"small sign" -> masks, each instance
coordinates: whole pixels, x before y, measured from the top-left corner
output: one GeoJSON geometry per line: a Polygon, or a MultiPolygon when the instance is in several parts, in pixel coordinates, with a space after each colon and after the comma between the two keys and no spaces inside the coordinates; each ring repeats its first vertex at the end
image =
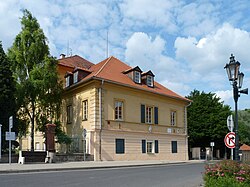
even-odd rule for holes
{"type": "Polygon", "coordinates": [[[9,119],[9,128],[11,129],[13,126],[13,116],[10,116],[9,119]]]}
{"type": "Polygon", "coordinates": [[[232,133],[234,126],[233,116],[231,115],[230,114],[227,118],[227,126],[230,132],[231,131],[232,133]]]}
{"type": "Polygon", "coordinates": [[[235,148],[235,133],[234,132],[230,132],[225,136],[224,141],[224,142],[227,147],[232,149],[235,148]]]}
{"type": "Polygon", "coordinates": [[[213,147],[215,146],[214,142],[210,142],[210,146],[213,147]]]}
{"type": "Polygon", "coordinates": [[[6,132],[6,140],[15,140],[16,139],[15,134],[15,132],[6,132]]]}

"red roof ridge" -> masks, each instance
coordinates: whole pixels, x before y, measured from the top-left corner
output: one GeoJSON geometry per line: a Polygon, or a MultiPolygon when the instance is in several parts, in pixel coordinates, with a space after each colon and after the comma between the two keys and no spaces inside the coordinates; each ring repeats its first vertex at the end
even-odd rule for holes
{"type": "Polygon", "coordinates": [[[103,70],[106,65],[111,59],[111,58],[115,58],[112,56],[110,56],[102,66],[95,74],[94,76],[96,76],[103,70]]]}

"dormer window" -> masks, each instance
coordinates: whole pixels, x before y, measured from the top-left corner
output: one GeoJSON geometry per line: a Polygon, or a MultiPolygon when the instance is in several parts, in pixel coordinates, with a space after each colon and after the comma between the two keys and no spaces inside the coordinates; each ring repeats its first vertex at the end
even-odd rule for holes
{"type": "Polygon", "coordinates": [[[67,76],[66,79],[66,87],[69,87],[70,83],[70,76],[67,76]]]}
{"type": "Polygon", "coordinates": [[[66,72],[65,77],[64,75],[65,79],[65,87],[70,87],[70,86],[72,83],[72,77],[73,79],[72,74],[71,72],[66,72]]]}
{"type": "Polygon", "coordinates": [[[153,87],[153,76],[149,75],[147,77],[147,85],[151,87],[153,87]]]}
{"type": "Polygon", "coordinates": [[[134,71],[134,81],[137,83],[141,83],[141,73],[138,71],[134,71]]]}
{"type": "Polygon", "coordinates": [[[142,80],[144,84],[145,84],[149,87],[154,87],[154,76],[155,76],[150,69],[148,72],[142,73],[142,80]]]}
{"type": "Polygon", "coordinates": [[[128,77],[132,79],[135,83],[141,84],[142,80],[141,82],[142,74],[142,70],[137,66],[133,68],[131,68],[123,72],[125,75],[126,73],[128,77]]]}
{"type": "Polygon", "coordinates": [[[78,71],[76,71],[75,73],[74,71],[73,78],[73,83],[77,83],[78,81],[78,71]]]}

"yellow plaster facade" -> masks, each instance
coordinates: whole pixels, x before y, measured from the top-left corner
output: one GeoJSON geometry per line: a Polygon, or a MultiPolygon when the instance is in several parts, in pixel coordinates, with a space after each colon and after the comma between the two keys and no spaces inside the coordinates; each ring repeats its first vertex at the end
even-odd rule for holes
{"type": "MultiPolygon", "coordinates": [[[[87,130],[86,145],[86,152],[94,156],[94,160],[180,160],[188,160],[187,128],[186,109],[188,102],[158,94],[125,86],[102,80],[93,80],[74,87],[65,91],[62,108],[62,122],[64,129],[67,133],[74,141],[71,151],[76,152],[82,152],[84,149],[82,132],[84,128],[87,130]],[[140,105],[144,105],[158,108],[158,124],[150,123],[141,123],[141,112],[140,105]],[[152,142],[152,149],[154,149],[154,143],[156,139],[158,143],[158,154],[154,151],[142,153],[142,140],[148,142],[152,142]],[[123,101],[123,120],[115,120],[115,101],[123,101]],[[116,154],[116,139],[123,139],[124,143],[124,153],[120,154],[116,154]],[[88,116],[87,120],[83,120],[83,101],[88,101],[88,116]],[[67,124],[67,106],[72,106],[72,122],[67,124]],[[176,123],[173,127],[171,123],[171,111],[176,111],[176,123]],[[177,149],[176,153],[172,153],[172,141],[177,142],[177,149]]],[[[66,151],[62,149],[58,151],[66,151]]]]}

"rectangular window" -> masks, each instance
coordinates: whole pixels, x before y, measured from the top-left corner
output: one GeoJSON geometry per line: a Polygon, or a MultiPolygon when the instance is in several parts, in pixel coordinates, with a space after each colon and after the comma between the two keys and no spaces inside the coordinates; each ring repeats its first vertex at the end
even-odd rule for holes
{"type": "Polygon", "coordinates": [[[153,87],[153,77],[149,75],[147,77],[147,85],[151,87],[153,87]]]}
{"type": "Polygon", "coordinates": [[[69,87],[70,83],[70,76],[67,76],[66,79],[66,87],[69,87]]]}
{"type": "Polygon", "coordinates": [[[116,149],[116,154],[124,154],[125,152],[125,143],[124,139],[115,139],[116,149]]]}
{"type": "Polygon", "coordinates": [[[159,153],[159,149],[158,140],[152,141],[142,140],[142,153],[159,153]]]}
{"type": "Polygon", "coordinates": [[[152,122],[153,111],[153,107],[147,106],[146,107],[146,123],[147,123],[151,124],[152,122]]]}
{"type": "Polygon", "coordinates": [[[134,74],[134,81],[137,83],[141,83],[141,73],[139,71],[135,71],[134,74]]]}
{"type": "Polygon", "coordinates": [[[171,126],[176,126],[176,111],[171,111],[171,126]]]}
{"type": "Polygon", "coordinates": [[[172,146],[172,153],[177,153],[177,141],[173,141],[171,142],[172,146]]]}
{"type": "Polygon", "coordinates": [[[115,101],[115,120],[123,120],[123,102],[121,101],[115,101]]]}
{"type": "Polygon", "coordinates": [[[141,123],[145,123],[152,124],[153,122],[153,118],[154,120],[155,125],[156,124],[158,124],[158,107],[147,106],[142,104],[141,107],[141,123]],[[154,115],[154,118],[153,117],[154,115]]]}
{"type": "Polygon", "coordinates": [[[67,123],[72,123],[72,105],[68,105],[67,108],[67,123]]]}
{"type": "Polygon", "coordinates": [[[83,101],[82,102],[82,120],[87,120],[88,118],[88,102],[89,101],[85,100],[83,101]]]}
{"type": "Polygon", "coordinates": [[[147,141],[147,153],[153,153],[153,142],[151,141],[147,141]]]}
{"type": "Polygon", "coordinates": [[[76,71],[75,73],[74,71],[73,78],[73,83],[77,83],[78,81],[78,71],[76,71]]]}

